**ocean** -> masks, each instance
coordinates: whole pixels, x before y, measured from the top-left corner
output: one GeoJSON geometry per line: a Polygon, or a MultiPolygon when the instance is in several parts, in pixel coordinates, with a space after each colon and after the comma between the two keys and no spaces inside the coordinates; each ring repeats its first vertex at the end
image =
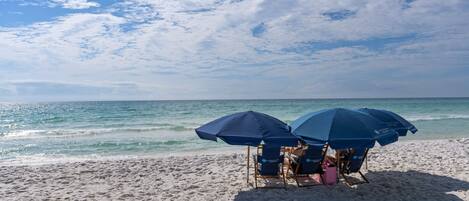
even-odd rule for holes
{"type": "Polygon", "coordinates": [[[431,139],[443,139],[469,137],[469,98],[417,98],[413,99],[315,99],[293,100],[208,100],[186,101],[124,101],[78,102],[31,103],[16,104],[12,103],[0,103],[0,164],[48,163],[48,162],[119,157],[129,157],[159,155],[200,151],[221,150],[230,146],[222,142],[215,142],[200,140],[194,132],[195,128],[218,117],[236,112],[251,110],[265,113],[276,117],[288,123],[306,113],[334,107],[356,108],[365,107],[391,110],[401,115],[412,122],[420,131],[416,134],[400,138],[400,140],[431,139]]]}

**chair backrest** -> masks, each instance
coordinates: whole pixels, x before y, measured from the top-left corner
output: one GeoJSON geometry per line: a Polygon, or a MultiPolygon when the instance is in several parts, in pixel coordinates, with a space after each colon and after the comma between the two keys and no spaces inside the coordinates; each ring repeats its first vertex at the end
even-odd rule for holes
{"type": "Polygon", "coordinates": [[[308,174],[321,173],[322,169],[321,165],[324,158],[324,154],[323,145],[318,146],[308,145],[307,149],[304,151],[303,155],[299,157],[299,167],[295,170],[297,174],[308,174]]]}
{"type": "Polygon", "coordinates": [[[355,148],[350,154],[346,160],[345,171],[348,173],[354,173],[359,171],[360,170],[364,160],[368,151],[368,149],[364,148],[355,148]]]}
{"type": "Polygon", "coordinates": [[[257,156],[257,161],[259,165],[259,174],[262,175],[266,176],[268,175],[272,176],[274,175],[278,175],[280,168],[280,164],[283,164],[284,156],[280,154],[281,150],[281,146],[270,145],[264,144],[262,147],[262,154],[257,156]]]}

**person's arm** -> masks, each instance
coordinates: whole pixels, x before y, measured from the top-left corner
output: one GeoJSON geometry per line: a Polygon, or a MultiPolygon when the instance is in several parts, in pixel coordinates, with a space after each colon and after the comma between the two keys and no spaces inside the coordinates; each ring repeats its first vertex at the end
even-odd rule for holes
{"type": "Polygon", "coordinates": [[[292,152],[293,154],[297,156],[301,156],[303,153],[303,149],[300,147],[295,148],[292,152]]]}

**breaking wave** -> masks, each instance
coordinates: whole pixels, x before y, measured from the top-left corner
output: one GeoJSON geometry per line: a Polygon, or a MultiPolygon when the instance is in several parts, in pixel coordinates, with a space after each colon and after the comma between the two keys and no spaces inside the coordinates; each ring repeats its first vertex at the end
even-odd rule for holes
{"type": "Polygon", "coordinates": [[[451,114],[447,115],[429,115],[415,116],[411,116],[406,118],[407,120],[416,122],[417,121],[428,121],[441,120],[460,119],[469,119],[469,115],[455,114],[451,114]]]}
{"type": "Polygon", "coordinates": [[[191,126],[169,125],[167,126],[139,127],[133,127],[111,128],[100,128],[78,129],[63,129],[41,130],[21,130],[11,131],[4,133],[0,133],[0,138],[31,138],[54,137],[75,137],[92,135],[96,135],[112,133],[137,133],[144,132],[161,131],[165,130],[178,132],[183,131],[190,131],[195,129],[197,127],[191,126]]]}

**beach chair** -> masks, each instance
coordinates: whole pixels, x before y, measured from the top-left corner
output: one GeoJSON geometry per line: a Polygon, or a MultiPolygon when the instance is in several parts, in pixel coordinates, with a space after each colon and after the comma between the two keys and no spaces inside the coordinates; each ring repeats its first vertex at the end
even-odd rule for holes
{"type": "Polygon", "coordinates": [[[326,152],[323,145],[318,146],[308,145],[305,151],[304,149],[302,154],[298,157],[290,156],[290,161],[289,168],[292,172],[298,187],[314,186],[316,185],[323,184],[324,182],[322,175],[323,174],[322,163],[325,157],[326,152]],[[313,182],[307,182],[310,184],[303,184],[298,179],[310,178],[310,176],[315,174],[320,174],[321,183],[313,182]]]}
{"type": "MultiPolygon", "coordinates": [[[[286,188],[286,182],[283,165],[284,156],[281,152],[281,146],[269,145],[263,144],[265,145],[260,145],[257,149],[257,155],[254,155],[255,167],[255,172],[254,176],[255,182],[255,188],[258,188],[258,179],[261,178],[265,179],[272,178],[279,178],[283,180],[283,188],[286,188]]],[[[267,184],[262,188],[278,188],[274,186],[267,186],[267,184]]]]}
{"type": "Polygon", "coordinates": [[[345,181],[349,186],[359,184],[365,183],[369,183],[369,181],[368,180],[360,170],[363,163],[366,157],[368,152],[368,148],[360,148],[358,149],[352,149],[347,152],[341,162],[340,170],[340,174],[341,174],[345,181]],[[359,173],[359,174],[363,180],[363,181],[356,182],[352,182],[347,178],[346,173],[348,175],[352,173],[359,173]]]}

